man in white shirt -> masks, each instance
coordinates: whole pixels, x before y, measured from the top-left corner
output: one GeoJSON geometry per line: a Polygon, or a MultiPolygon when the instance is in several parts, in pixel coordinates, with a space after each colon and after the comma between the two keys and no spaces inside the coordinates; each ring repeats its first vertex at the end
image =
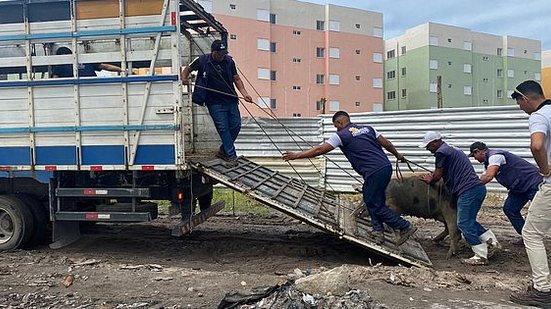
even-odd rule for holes
{"type": "Polygon", "coordinates": [[[511,96],[517,103],[523,111],[530,115],[529,120],[531,151],[538,166],[539,172],[543,177],[543,181],[530,206],[522,234],[525,246],[532,271],[532,283],[526,291],[511,293],[510,300],[518,304],[535,306],[545,308],[551,308],[551,283],[549,279],[549,268],[546,251],[543,240],[549,233],[551,229],[551,170],[549,164],[551,160],[551,100],[546,100],[541,86],[537,81],[527,80],[517,86],[511,96]]]}

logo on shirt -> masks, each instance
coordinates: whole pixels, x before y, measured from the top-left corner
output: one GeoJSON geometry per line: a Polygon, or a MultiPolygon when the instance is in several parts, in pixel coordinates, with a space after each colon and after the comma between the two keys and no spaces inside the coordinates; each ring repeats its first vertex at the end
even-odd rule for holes
{"type": "Polygon", "coordinates": [[[369,128],[365,127],[360,128],[352,127],[348,129],[350,130],[349,131],[353,137],[355,137],[363,134],[367,134],[370,132],[369,128]]]}

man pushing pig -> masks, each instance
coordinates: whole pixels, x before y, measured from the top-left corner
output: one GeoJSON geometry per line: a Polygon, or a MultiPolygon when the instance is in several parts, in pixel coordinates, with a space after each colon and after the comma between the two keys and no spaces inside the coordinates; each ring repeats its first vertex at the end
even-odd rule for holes
{"type": "Polygon", "coordinates": [[[393,229],[399,231],[399,237],[395,244],[401,245],[414,234],[417,228],[387,207],[385,203],[385,190],[392,176],[392,165],[381,147],[383,147],[404,163],[406,159],[395,148],[392,143],[385,138],[371,126],[358,125],[351,122],[348,113],[339,111],[334,114],[332,121],[338,131],[325,142],[302,152],[287,152],[282,155],[285,161],[306,158],[310,158],[325,154],[334,149],[339,147],[352,166],[355,171],[363,177],[364,181],[362,189],[363,199],[370,216],[376,242],[381,245],[384,241],[384,223],[393,229]]]}
{"type": "Polygon", "coordinates": [[[450,146],[442,140],[441,133],[430,131],[425,134],[423,142],[419,147],[428,149],[436,157],[435,168],[433,172],[422,177],[423,181],[428,184],[432,184],[443,178],[446,186],[450,192],[457,200],[457,225],[462,234],[466,242],[474,252],[474,256],[468,259],[463,260],[464,264],[475,265],[486,265],[488,261],[489,246],[496,248],[500,245],[492,231],[482,226],[476,219],[479,211],[486,195],[486,189],[477,176],[475,171],[467,156],[460,150],[450,146]]]}

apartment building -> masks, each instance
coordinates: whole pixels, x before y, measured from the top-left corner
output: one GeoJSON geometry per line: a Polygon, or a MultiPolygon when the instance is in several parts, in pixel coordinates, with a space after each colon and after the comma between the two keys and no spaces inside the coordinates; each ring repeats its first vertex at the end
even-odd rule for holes
{"type": "Polygon", "coordinates": [[[542,73],[541,71],[542,79],[542,85],[544,89],[544,92],[547,98],[551,98],[551,50],[547,50],[549,51],[544,51],[542,54],[542,73]]]}
{"type": "Polygon", "coordinates": [[[510,95],[517,84],[528,79],[541,80],[541,41],[508,36],[501,36],[471,31],[470,29],[429,22],[409,29],[403,35],[385,41],[384,84],[384,110],[404,110],[455,107],[468,107],[508,105],[515,104],[510,95]]]}
{"type": "Polygon", "coordinates": [[[248,116],[247,108],[255,116],[267,116],[272,113],[279,117],[305,117],[342,110],[357,112],[382,110],[383,102],[383,51],[384,47],[382,14],[363,10],[333,5],[322,5],[290,0],[265,0],[259,1],[237,0],[200,0],[200,4],[222,22],[229,32],[228,46],[230,54],[234,57],[240,74],[254,86],[254,90],[247,84],[247,89],[259,106],[245,105],[241,107],[242,116],[248,116]]]}

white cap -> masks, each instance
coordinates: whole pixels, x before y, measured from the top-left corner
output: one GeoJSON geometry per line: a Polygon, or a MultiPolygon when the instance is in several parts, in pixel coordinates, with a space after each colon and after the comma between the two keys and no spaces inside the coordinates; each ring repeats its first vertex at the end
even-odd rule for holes
{"type": "Polygon", "coordinates": [[[429,143],[433,141],[441,139],[442,137],[440,133],[435,131],[429,131],[424,135],[423,142],[423,143],[419,145],[419,148],[426,148],[429,143]]]}

